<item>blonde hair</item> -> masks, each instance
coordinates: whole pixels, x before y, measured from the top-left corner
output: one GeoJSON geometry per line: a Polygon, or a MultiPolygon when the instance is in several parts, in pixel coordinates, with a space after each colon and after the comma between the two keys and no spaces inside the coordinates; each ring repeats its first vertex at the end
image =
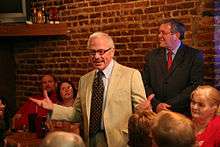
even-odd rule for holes
{"type": "Polygon", "coordinates": [[[202,85],[204,86],[199,86],[193,91],[191,95],[191,100],[194,97],[202,97],[208,100],[209,104],[212,106],[216,104],[218,108],[220,104],[220,92],[215,88],[209,85],[202,85]]]}
{"type": "Polygon", "coordinates": [[[98,38],[105,38],[107,41],[108,46],[111,48],[115,48],[115,47],[112,37],[107,34],[108,33],[100,32],[96,32],[92,34],[89,36],[89,38],[87,44],[87,46],[88,50],[91,46],[91,43],[93,39],[98,38]]]}
{"type": "Polygon", "coordinates": [[[156,113],[155,113],[151,111],[138,111],[136,112],[130,116],[128,123],[128,136],[129,140],[128,144],[130,147],[134,147],[151,146],[152,144],[152,140],[150,136],[151,128],[150,130],[152,123],[153,119],[156,117],[156,113]]]}
{"type": "Polygon", "coordinates": [[[168,147],[172,146],[179,147],[191,147],[195,145],[195,133],[193,129],[193,125],[191,120],[188,119],[188,118],[181,114],[169,111],[162,111],[158,113],[156,118],[154,119],[152,127],[152,135],[153,139],[158,146],[159,147],[168,147]]]}

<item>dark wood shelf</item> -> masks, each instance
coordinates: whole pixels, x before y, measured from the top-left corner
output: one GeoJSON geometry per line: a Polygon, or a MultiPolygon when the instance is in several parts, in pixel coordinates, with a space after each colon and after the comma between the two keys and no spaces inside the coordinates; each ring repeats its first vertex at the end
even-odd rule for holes
{"type": "Polygon", "coordinates": [[[67,35],[68,31],[68,28],[66,23],[61,23],[59,24],[7,24],[9,25],[4,24],[0,25],[0,37],[11,37],[28,36],[62,36],[67,35]]]}

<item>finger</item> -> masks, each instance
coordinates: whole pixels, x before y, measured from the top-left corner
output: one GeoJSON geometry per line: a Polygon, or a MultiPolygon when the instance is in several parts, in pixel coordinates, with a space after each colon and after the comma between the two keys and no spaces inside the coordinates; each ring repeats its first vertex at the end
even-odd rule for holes
{"type": "Polygon", "coordinates": [[[164,105],[166,108],[170,108],[172,106],[168,104],[164,104],[164,105]]]}
{"type": "Polygon", "coordinates": [[[43,90],[43,94],[44,98],[49,99],[47,90],[43,90]]]}
{"type": "Polygon", "coordinates": [[[152,94],[149,96],[148,97],[147,99],[150,103],[153,98],[154,98],[155,94],[152,94]]]}
{"type": "Polygon", "coordinates": [[[38,105],[40,105],[41,101],[42,100],[38,100],[33,98],[29,98],[30,100],[38,105]]]}

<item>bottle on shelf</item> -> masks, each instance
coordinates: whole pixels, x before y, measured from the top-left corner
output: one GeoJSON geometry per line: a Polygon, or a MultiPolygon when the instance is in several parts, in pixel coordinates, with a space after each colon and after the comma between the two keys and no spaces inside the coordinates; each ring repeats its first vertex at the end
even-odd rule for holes
{"type": "Polygon", "coordinates": [[[43,23],[45,22],[45,20],[44,22],[45,18],[41,7],[39,7],[37,11],[37,19],[36,23],[40,23],[38,24],[43,23]]]}

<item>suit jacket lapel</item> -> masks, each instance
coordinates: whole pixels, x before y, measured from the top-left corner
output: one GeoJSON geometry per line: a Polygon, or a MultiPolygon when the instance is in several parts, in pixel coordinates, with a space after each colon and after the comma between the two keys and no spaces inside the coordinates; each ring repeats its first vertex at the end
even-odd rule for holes
{"type": "Polygon", "coordinates": [[[168,73],[167,66],[166,51],[167,50],[164,49],[160,50],[160,51],[157,55],[159,56],[156,57],[157,65],[161,67],[162,70],[160,71],[164,72],[161,74],[166,76],[168,73]]]}
{"type": "Polygon", "coordinates": [[[114,92],[117,87],[118,83],[120,82],[121,72],[119,65],[115,60],[114,63],[111,76],[110,77],[109,84],[107,89],[106,98],[106,107],[108,106],[111,98],[112,93],[114,92]]]}
{"type": "MultiPolygon", "coordinates": [[[[90,111],[91,103],[92,91],[92,87],[95,76],[95,72],[96,74],[95,70],[90,74],[92,75],[88,76],[88,78],[86,82],[87,87],[86,90],[86,100],[85,98],[86,104],[86,109],[88,110],[86,110],[88,118],[89,120],[90,116],[90,111]]],[[[89,122],[88,120],[88,124],[89,126],[89,122]]]]}

